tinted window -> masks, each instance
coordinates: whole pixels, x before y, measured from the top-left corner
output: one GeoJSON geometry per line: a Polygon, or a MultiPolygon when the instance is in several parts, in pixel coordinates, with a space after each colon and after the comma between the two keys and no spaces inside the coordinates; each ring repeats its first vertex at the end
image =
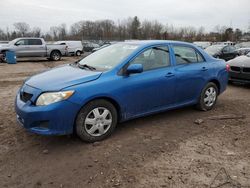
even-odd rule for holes
{"type": "Polygon", "coordinates": [[[39,39],[29,39],[28,41],[29,45],[42,45],[42,41],[39,39]]]}
{"type": "Polygon", "coordinates": [[[190,47],[178,46],[174,46],[173,48],[174,50],[176,61],[177,66],[179,64],[184,64],[191,63],[204,62],[204,58],[194,49],[190,47]]]}
{"type": "Polygon", "coordinates": [[[170,66],[169,53],[168,47],[153,47],[143,52],[132,61],[131,64],[142,64],[143,66],[143,70],[145,71],[157,68],[170,66]]]}
{"type": "Polygon", "coordinates": [[[14,44],[19,45],[28,45],[28,40],[26,39],[22,39],[18,41],[14,44]]]}

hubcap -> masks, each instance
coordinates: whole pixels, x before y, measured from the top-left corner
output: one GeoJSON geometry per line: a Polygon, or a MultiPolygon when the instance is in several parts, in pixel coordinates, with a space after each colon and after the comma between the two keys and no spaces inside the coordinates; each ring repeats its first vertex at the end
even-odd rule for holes
{"type": "Polygon", "coordinates": [[[59,54],[58,53],[55,53],[53,54],[54,60],[59,60],[59,54]]]}
{"type": "Polygon", "coordinates": [[[206,90],[204,100],[205,105],[209,107],[213,106],[213,105],[216,100],[217,95],[216,91],[214,87],[210,87],[206,90]]]}
{"type": "Polygon", "coordinates": [[[111,112],[107,109],[103,107],[98,107],[94,109],[87,115],[87,116],[84,123],[85,129],[89,135],[90,134],[92,136],[100,136],[104,134],[108,131],[111,126],[112,122],[112,117],[111,112]]]}

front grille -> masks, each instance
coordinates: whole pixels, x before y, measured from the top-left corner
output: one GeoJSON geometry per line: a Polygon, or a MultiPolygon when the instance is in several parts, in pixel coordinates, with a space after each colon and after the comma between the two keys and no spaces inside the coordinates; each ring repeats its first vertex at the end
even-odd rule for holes
{"type": "Polygon", "coordinates": [[[32,97],[33,95],[29,93],[23,92],[21,92],[20,95],[20,99],[24,102],[25,102],[29,101],[32,97]]]}
{"type": "Polygon", "coordinates": [[[250,73],[250,68],[244,68],[243,67],[242,72],[249,73],[250,73]]]}
{"type": "Polygon", "coordinates": [[[240,67],[232,66],[230,67],[232,71],[239,72],[240,72],[241,68],[240,67]]]}

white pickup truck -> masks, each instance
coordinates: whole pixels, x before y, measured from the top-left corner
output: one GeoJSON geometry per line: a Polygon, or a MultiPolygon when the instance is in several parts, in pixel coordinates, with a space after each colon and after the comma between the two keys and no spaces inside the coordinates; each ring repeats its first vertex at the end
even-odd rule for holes
{"type": "Polygon", "coordinates": [[[15,51],[17,57],[46,57],[52,60],[56,61],[60,60],[62,56],[64,56],[68,55],[67,46],[68,45],[66,45],[46,44],[46,43],[43,38],[18,38],[11,41],[7,44],[4,44],[0,45],[0,54],[6,55],[5,54],[5,52],[10,50],[15,51]]]}

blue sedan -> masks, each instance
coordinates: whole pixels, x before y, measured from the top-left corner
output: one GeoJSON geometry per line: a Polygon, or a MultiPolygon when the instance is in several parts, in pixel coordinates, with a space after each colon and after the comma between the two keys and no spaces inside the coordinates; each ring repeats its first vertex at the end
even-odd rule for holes
{"type": "Polygon", "coordinates": [[[173,41],[131,41],[114,44],[100,50],[75,63],[57,67],[29,78],[18,91],[15,103],[15,108],[18,122],[25,128],[34,133],[46,135],[61,135],[70,134],[75,131],[82,140],[89,142],[93,142],[101,140],[108,137],[114,130],[118,122],[121,122],[155,113],[190,105],[196,105],[197,108],[204,111],[211,110],[216,103],[218,95],[225,91],[228,80],[228,72],[229,68],[223,60],[216,59],[212,57],[199,48],[189,43],[173,41]]]}

